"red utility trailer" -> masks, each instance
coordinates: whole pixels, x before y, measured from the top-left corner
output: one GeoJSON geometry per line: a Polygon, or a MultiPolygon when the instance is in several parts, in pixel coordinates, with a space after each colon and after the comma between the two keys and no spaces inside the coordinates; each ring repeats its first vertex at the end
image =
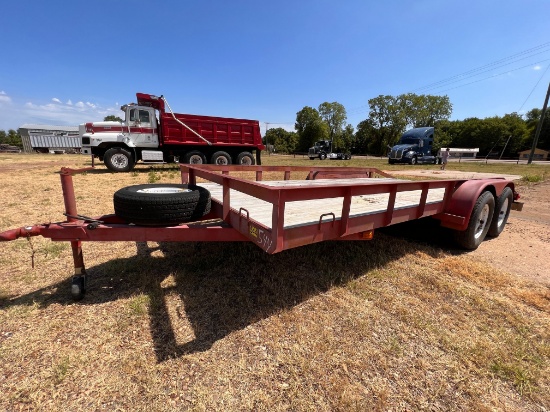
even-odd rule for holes
{"type": "MultiPolygon", "coordinates": [[[[396,179],[374,168],[349,168],[333,167],[181,165],[182,192],[190,192],[199,185],[202,194],[207,193],[208,205],[203,201],[203,217],[184,223],[174,223],[172,210],[151,211],[156,217],[171,216],[170,223],[154,222],[150,225],[133,224],[130,218],[138,207],[128,207],[128,198],[124,198],[122,205],[115,194],[115,213],[92,218],[78,214],[73,185],[73,175],[94,169],[61,169],[61,179],[67,220],[15,229],[0,233],[0,241],[10,241],[21,237],[42,236],[57,241],[69,241],[72,247],[75,272],[72,284],[72,294],[75,299],[81,299],[86,291],[86,274],[82,250],[82,241],[250,241],[271,254],[325,240],[372,240],[374,229],[429,216],[440,220],[442,226],[453,229],[458,245],[467,249],[476,249],[486,236],[497,236],[503,231],[511,208],[522,209],[513,182],[502,178],[463,180],[446,180],[412,181],[396,179]]],[[[154,204],[165,195],[174,198],[174,184],[139,185],[133,193],[142,199],[152,195],[154,204]]],[[[148,216],[146,212],[141,218],[146,220],[148,216]]]]}

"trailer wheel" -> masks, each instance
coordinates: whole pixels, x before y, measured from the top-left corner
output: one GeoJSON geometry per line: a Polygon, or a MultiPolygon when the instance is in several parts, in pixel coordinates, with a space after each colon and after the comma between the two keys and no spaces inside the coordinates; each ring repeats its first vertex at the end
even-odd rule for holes
{"type": "Polygon", "coordinates": [[[494,197],[491,192],[485,191],[478,198],[472,211],[467,229],[463,231],[455,231],[455,241],[463,248],[469,250],[475,250],[481,243],[484,239],[490,227],[493,216],[495,205],[494,197]]]}
{"type": "Polygon", "coordinates": [[[491,237],[498,237],[503,230],[505,226],[508,219],[513,201],[513,194],[512,190],[508,187],[506,187],[496,201],[495,210],[491,224],[487,235],[491,237]]]}
{"type": "Polygon", "coordinates": [[[211,163],[217,165],[223,165],[223,166],[232,164],[231,163],[231,159],[230,155],[226,152],[222,151],[218,151],[213,154],[211,158],[211,163]]]}
{"type": "Polygon", "coordinates": [[[242,152],[238,154],[236,163],[240,165],[245,165],[249,166],[251,165],[255,165],[255,161],[253,156],[252,153],[248,152],[242,152]]]}
{"type": "Polygon", "coordinates": [[[108,169],[115,172],[127,172],[133,169],[135,165],[135,161],[131,152],[123,148],[119,147],[114,147],[106,151],[104,155],[104,162],[108,169]]]}
{"type": "Polygon", "coordinates": [[[186,153],[183,158],[185,164],[206,164],[207,162],[205,155],[202,152],[198,151],[193,151],[186,153]]]}
{"type": "Polygon", "coordinates": [[[138,225],[167,225],[198,220],[211,210],[211,199],[210,192],[201,186],[176,184],[143,184],[125,187],[115,192],[113,199],[116,216],[130,223],[138,225]]]}

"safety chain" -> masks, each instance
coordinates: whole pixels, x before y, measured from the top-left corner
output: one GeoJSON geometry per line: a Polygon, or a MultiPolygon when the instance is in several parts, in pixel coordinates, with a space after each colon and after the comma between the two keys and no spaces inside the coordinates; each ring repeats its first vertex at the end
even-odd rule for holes
{"type": "Polygon", "coordinates": [[[27,239],[31,248],[32,253],[31,254],[31,265],[33,270],[35,266],[34,263],[34,257],[36,252],[34,248],[33,243],[31,239],[31,237],[29,233],[27,233],[27,239]]]}

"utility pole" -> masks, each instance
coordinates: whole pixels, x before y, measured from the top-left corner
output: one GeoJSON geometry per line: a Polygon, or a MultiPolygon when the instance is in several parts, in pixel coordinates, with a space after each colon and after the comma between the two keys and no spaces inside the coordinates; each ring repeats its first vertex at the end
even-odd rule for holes
{"type": "Polygon", "coordinates": [[[546,96],[541,115],[535,134],[532,147],[529,158],[527,164],[531,164],[533,159],[536,147],[538,143],[538,141],[544,120],[550,95],[550,84],[549,84],[546,96]]]}

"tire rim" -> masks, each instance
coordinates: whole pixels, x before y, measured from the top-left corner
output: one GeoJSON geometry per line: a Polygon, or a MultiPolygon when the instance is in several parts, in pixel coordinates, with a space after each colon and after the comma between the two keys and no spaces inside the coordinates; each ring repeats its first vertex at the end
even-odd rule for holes
{"type": "Polygon", "coordinates": [[[503,223],[505,219],[508,208],[509,203],[509,199],[507,197],[502,204],[502,205],[499,211],[498,219],[498,223],[497,224],[499,228],[503,223]]]}
{"type": "Polygon", "coordinates": [[[221,156],[216,159],[216,164],[219,165],[227,165],[229,164],[228,159],[223,156],[221,156]]]}
{"type": "Polygon", "coordinates": [[[241,160],[240,164],[243,165],[252,165],[252,161],[250,157],[248,156],[244,156],[241,160]]]}
{"type": "Polygon", "coordinates": [[[112,156],[111,159],[112,164],[118,168],[124,168],[128,166],[129,162],[127,156],[119,153],[112,156]]]}
{"type": "Polygon", "coordinates": [[[169,194],[185,192],[189,192],[192,190],[184,188],[168,187],[164,187],[160,186],[162,187],[156,187],[148,188],[137,190],[137,193],[156,194],[169,194]]]}
{"type": "Polygon", "coordinates": [[[192,155],[189,159],[189,163],[192,164],[203,164],[203,160],[201,156],[199,155],[192,155]]]}
{"type": "Polygon", "coordinates": [[[477,221],[476,227],[475,238],[478,239],[482,234],[488,223],[488,219],[490,211],[490,208],[488,204],[484,204],[483,208],[477,221]]]}

